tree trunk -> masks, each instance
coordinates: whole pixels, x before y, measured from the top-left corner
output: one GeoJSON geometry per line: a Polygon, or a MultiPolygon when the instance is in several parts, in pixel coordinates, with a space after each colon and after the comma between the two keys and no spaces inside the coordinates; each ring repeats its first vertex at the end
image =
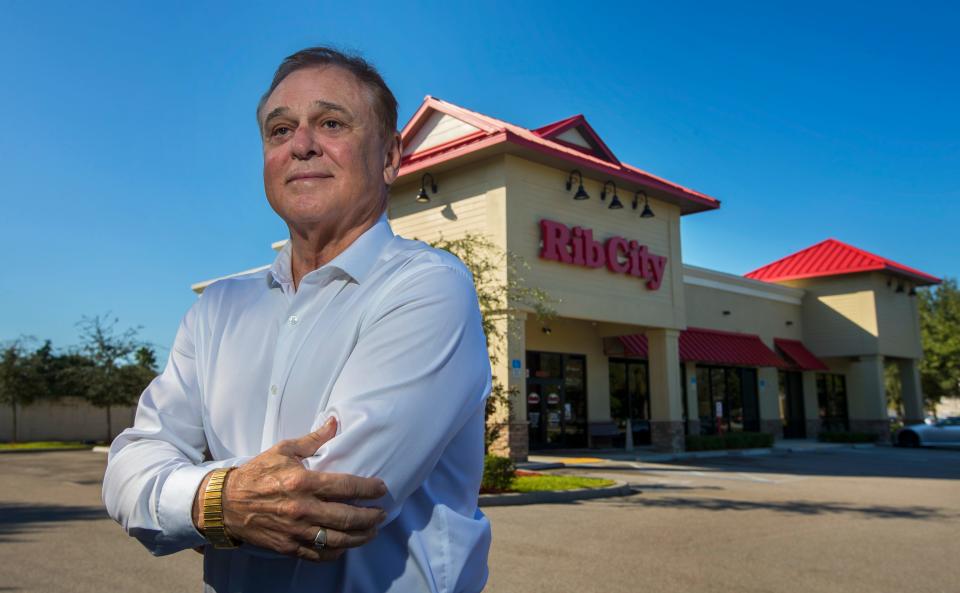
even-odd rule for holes
{"type": "Polygon", "coordinates": [[[107,428],[107,437],[106,442],[109,447],[112,440],[112,434],[111,411],[111,406],[107,404],[106,408],[107,428]]]}

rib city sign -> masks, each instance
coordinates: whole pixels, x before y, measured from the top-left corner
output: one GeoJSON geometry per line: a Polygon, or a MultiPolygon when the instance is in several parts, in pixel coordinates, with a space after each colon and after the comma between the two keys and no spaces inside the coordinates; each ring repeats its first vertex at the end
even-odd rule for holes
{"type": "Polygon", "coordinates": [[[667,257],[649,253],[647,245],[640,245],[637,241],[615,236],[606,239],[602,244],[594,239],[592,230],[575,226],[571,229],[564,224],[542,218],[540,222],[541,244],[540,258],[553,261],[592,268],[607,267],[611,272],[626,274],[646,280],[646,287],[651,290],[658,290],[666,267],[667,257]]]}

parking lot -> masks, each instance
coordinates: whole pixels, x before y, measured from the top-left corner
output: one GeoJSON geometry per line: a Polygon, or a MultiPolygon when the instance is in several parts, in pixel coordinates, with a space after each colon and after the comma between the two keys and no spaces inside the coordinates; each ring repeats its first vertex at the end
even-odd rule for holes
{"type": "MultiPolygon", "coordinates": [[[[559,471],[614,477],[634,484],[638,493],[628,497],[563,504],[486,508],[495,532],[488,592],[624,591],[801,592],[821,591],[870,592],[899,591],[956,593],[960,588],[955,562],[960,545],[960,451],[879,448],[754,457],[732,457],[671,464],[610,464],[600,469],[559,471]]],[[[105,515],[99,498],[105,455],[80,451],[0,454],[0,592],[200,591],[201,556],[191,551],[154,559],[105,515]]]]}

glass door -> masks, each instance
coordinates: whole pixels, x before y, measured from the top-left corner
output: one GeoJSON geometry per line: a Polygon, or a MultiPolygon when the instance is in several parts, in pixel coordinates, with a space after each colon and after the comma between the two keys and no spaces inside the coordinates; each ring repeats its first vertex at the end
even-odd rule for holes
{"type": "Polygon", "coordinates": [[[527,414],[530,450],[554,447],[579,448],[587,446],[586,380],[585,357],[581,355],[539,352],[527,352],[527,367],[529,374],[527,381],[527,414]]]}
{"type": "Polygon", "coordinates": [[[627,420],[629,417],[634,445],[650,444],[650,409],[648,363],[644,360],[632,360],[612,359],[609,364],[611,417],[619,429],[619,435],[613,439],[613,447],[624,447],[626,443],[627,420]]]}

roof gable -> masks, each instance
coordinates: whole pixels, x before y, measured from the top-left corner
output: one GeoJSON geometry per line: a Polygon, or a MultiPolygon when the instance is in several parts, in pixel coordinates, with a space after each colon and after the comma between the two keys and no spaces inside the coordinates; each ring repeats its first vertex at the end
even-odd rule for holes
{"type": "Polygon", "coordinates": [[[818,277],[873,271],[882,271],[909,278],[920,285],[939,284],[940,279],[915,269],[852,246],[832,238],[830,238],[745,274],[749,278],[771,282],[805,278],[818,277]]]}
{"type": "Polygon", "coordinates": [[[447,143],[458,140],[481,131],[478,127],[445,113],[437,111],[431,111],[417,131],[403,146],[403,156],[415,153],[447,143]]]}
{"type": "Polygon", "coordinates": [[[539,137],[559,142],[569,147],[581,150],[609,162],[620,166],[620,162],[589,124],[583,115],[579,114],[531,131],[539,137]]]}

